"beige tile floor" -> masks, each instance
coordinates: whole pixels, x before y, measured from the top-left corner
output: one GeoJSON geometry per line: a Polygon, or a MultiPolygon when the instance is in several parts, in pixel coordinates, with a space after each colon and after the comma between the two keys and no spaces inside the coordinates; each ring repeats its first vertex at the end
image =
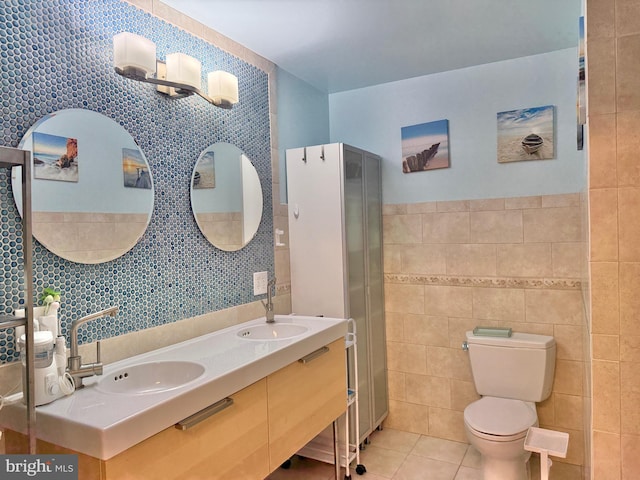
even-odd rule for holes
{"type": "MultiPolygon", "coordinates": [[[[480,468],[480,457],[476,450],[468,444],[385,428],[372,434],[369,443],[361,453],[361,462],[366,468],[367,472],[362,476],[357,475],[352,468],[351,473],[352,480],[433,480],[483,480],[480,468]]],[[[334,466],[309,459],[294,457],[290,469],[279,469],[270,475],[266,480],[334,480],[334,466]]],[[[580,467],[555,462],[549,477],[554,480],[577,480],[581,478],[580,467]]],[[[531,480],[540,479],[539,468],[539,457],[534,454],[531,458],[531,480]]],[[[344,478],[344,471],[339,479],[344,478]]]]}
{"type": "MultiPolygon", "coordinates": [[[[367,471],[363,476],[359,476],[352,469],[351,474],[353,480],[361,479],[366,480],[424,480],[482,480],[480,468],[480,458],[475,450],[467,444],[386,428],[372,434],[369,443],[361,453],[361,463],[365,466],[367,471]]],[[[287,470],[279,469],[268,477],[268,480],[332,480],[334,476],[334,466],[312,460],[295,457],[292,462],[291,468],[287,470]]]]}

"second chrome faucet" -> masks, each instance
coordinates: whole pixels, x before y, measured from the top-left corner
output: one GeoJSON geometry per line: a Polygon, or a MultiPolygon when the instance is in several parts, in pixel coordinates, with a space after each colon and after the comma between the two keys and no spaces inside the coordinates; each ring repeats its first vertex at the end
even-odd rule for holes
{"type": "Polygon", "coordinates": [[[275,277],[268,281],[267,288],[267,300],[266,304],[264,301],[262,303],[265,308],[266,323],[275,323],[274,316],[274,310],[273,297],[275,293],[276,281],[275,277]]]}

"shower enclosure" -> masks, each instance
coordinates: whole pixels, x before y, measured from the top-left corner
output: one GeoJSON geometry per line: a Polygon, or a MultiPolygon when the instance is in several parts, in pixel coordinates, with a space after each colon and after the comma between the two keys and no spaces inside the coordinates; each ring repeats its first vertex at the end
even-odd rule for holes
{"type": "MultiPolygon", "coordinates": [[[[340,143],[286,150],[290,251],[292,312],[297,314],[352,318],[356,321],[358,347],[359,443],[363,442],[383,421],[388,412],[382,252],[382,206],[380,156],[340,143]]],[[[352,379],[354,361],[349,361],[349,368],[352,379]]]]}

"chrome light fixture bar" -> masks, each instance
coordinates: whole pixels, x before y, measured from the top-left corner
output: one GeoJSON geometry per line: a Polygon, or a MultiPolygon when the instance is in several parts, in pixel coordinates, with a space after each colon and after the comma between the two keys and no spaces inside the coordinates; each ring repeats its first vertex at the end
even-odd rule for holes
{"type": "Polygon", "coordinates": [[[208,95],[201,91],[201,65],[200,61],[188,55],[181,53],[168,54],[165,62],[156,59],[156,44],[144,37],[128,32],[123,32],[113,37],[114,53],[114,65],[116,73],[127,78],[157,85],[157,92],[176,98],[182,98],[196,94],[215,106],[226,109],[230,109],[239,101],[238,90],[238,78],[226,71],[216,71],[208,73],[208,95]]]}

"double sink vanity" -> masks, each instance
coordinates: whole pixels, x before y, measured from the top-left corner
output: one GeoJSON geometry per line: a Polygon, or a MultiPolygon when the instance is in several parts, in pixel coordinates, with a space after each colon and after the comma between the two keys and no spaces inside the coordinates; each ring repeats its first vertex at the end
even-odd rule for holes
{"type": "MultiPolygon", "coordinates": [[[[79,455],[79,479],[150,479],[197,478],[262,479],[277,468],[344,412],[346,405],[345,335],[347,331],[347,319],[276,315],[274,323],[267,324],[264,317],[107,365],[102,376],[84,378],[85,387],[67,397],[37,408],[36,421],[39,453],[75,453],[79,455]]],[[[23,451],[26,430],[23,402],[17,401],[0,410],[0,425],[5,428],[7,453],[23,451]]]]}
{"type": "MultiPolygon", "coordinates": [[[[35,433],[38,453],[77,453],[81,480],[202,478],[263,479],[345,412],[347,401],[345,343],[347,319],[276,315],[274,323],[267,323],[264,317],[107,365],[100,376],[84,377],[74,373],[82,373],[72,323],[72,356],[78,363],[69,373],[85,386],[68,396],[35,408],[35,433]]],[[[46,250],[70,262],[94,265],[114,261],[133,249],[144,236],[153,215],[170,218],[165,206],[155,207],[154,173],[162,172],[161,165],[150,165],[138,143],[117,120],[89,109],[66,109],[48,114],[31,126],[22,139],[19,147],[32,153],[33,163],[32,187],[23,201],[22,166],[13,167],[12,190],[19,213],[31,212],[33,236],[46,250]]],[[[201,152],[188,181],[192,215],[204,239],[221,251],[238,251],[251,242],[262,224],[269,228],[273,219],[262,223],[264,193],[257,168],[239,147],[218,141],[201,152]]],[[[21,394],[0,407],[0,427],[4,432],[6,454],[33,451],[33,435],[29,444],[27,417],[32,427],[34,407],[31,403],[28,416],[21,394]]],[[[144,316],[146,311],[129,303],[129,292],[119,286],[120,276],[111,274],[132,268],[128,262],[106,267],[104,291],[119,291],[113,302],[122,304],[125,314],[144,316]]],[[[239,254],[237,278],[272,266],[272,262],[244,251],[239,254]]],[[[194,273],[183,264],[182,275],[195,275],[188,286],[210,281],[210,273],[233,261],[229,258],[219,257],[194,273]]],[[[77,290],[67,293],[72,317],[92,303],[87,292],[77,290]]],[[[139,287],[172,283],[173,265],[152,281],[141,275],[139,287]]],[[[85,272],[73,266],[64,267],[71,277],[60,274],[60,282],[76,285],[73,277],[87,279],[85,272]]],[[[195,244],[194,259],[209,254],[206,244],[195,244]]],[[[215,311],[229,306],[216,297],[209,310],[215,311]]],[[[215,296],[219,283],[197,291],[215,296]]],[[[149,248],[164,230],[155,229],[145,248],[149,248]]],[[[140,327],[133,324],[124,329],[130,333],[140,327]]],[[[200,300],[195,294],[179,301],[200,300]]],[[[158,262],[158,271],[168,265],[158,262]]]]}

